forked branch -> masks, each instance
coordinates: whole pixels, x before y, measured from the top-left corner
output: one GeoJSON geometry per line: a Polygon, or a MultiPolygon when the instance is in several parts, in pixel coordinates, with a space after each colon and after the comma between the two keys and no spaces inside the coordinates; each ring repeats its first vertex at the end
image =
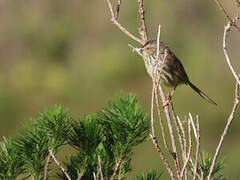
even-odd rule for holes
{"type": "Polygon", "coordinates": [[[137,37],[131,33],[120,23],[119,23],[117,19],[119,14],[121,2],[121,0],[118,0],[116,13],[114,15],[114,12],[112,4],[110,1],[111,0],[107,0],[108,5],[111,15],[111,19],[112,23],[118,27],[121,31],[132,39],[138,42],[143,45],[144,44],[147,42],[148,38],[147,33],[147,29],[145,21],[145,16],[144,11],[145,13],[143,6],[143,0],[138,0],[139,8],[140,19],[142,24],[140,28],[139,29],[139,33],[142,39],[141,39],[137,37]]]}

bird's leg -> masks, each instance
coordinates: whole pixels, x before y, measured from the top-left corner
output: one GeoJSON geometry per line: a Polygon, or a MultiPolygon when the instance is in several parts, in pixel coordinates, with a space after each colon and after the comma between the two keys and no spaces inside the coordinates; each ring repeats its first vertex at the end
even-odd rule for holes
{"type": "Polygon", "coordinates": [[[168,96],[167,94],[167,100],[163,103],[163,107],[168,106],[171,100],[176,89],[176,85],[168,96]]]}

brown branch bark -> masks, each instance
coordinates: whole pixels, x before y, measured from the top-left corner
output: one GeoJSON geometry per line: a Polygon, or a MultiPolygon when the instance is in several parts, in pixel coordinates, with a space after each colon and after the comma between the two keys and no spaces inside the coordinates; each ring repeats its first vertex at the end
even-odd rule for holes
{"type": "Polygon", "coordinates": [[[188,162],[189,162],[192,149],[192,140],[191,136],[192,138],[191,131],[190,120],[188,120],[188,131],[189,141],[189,145],[188,154],[184,157],[186,157],[184,163],[181,173],[181,175],[182,179],[185,171],[187,172],[187,169],[186,169],[188,162]]]}
{"type": "Polygon", "coordinates": [[[143,0],[138,0],[139,8],[139,12],[141,23],[142,24],[140,28],[139,29],[139,33],[144,43],[145,44],[148,40],[147,29],[145,21],[145,13],[143,4],[143,0]]]}
{"type": "Polygon", "coordinates": [[[220,4],[219,0],[215,0],[215,2],[219,8],[223,13],[231,24],[233,26],[236,28],[237,28],[238,31],[240,31],[240,27],[238,27],[235,21],[228,15],[226,11],[223,7],[221,3],[220,4]]]}
{"type": "Polygon", "coordinates": [[[116,163],[114,171],[112,177],[111,175],[111,180],[114,180],[115,176],[116,176],[117,172],[118,171],[123,159],[123,157],[120,157],[117,163],[116,163]]]}
{"type": "Polygon", "coordinates": [[[101,178],[101,180],[104,180],[102,171],[101,160],[100,156],[98,156],[98,167],[101,178]]]}
{"type": "MultiPolygon", "coordinates": [[[[182,179],[179,177],[181,177],[180,173],[181,171],[179,165],[179,161],[177,148],[175,138],[172,122],[170,115],[169,109],[167,104],[165,107],[164,105],[164,111],[167,119],[167,123],[168,127],[171,140],[173,150],[172,155],[173,156],[175,160],[175,164],[177,173],[179,179],[182,179]]],[[[159,90],[160,94],[163,104],[167,101],[166,100],[165,94],[161,85],[159,83],[159,90]]]]}
{"type": "Polygon", "coordinates": [[[152,135],[150,135],[151,138],[155,148],[157,151],[158,152],[159,152],[160,157],[164,165],[168,171],[169,174],[172,180],[175,180],[175,177],[171,168],[169,165],[169,163],[168,163],[166,158],[163,153],[163,152],[160,147],[156,138],[152,137],[152,135]]]}
{"type": "Polygon", "coordinates": [[[111,15],[111,19],[112,23],[118,27],[122,32],[134,40],[138,42],[143,45],[144,43],[144,41],[138,38],[129,32],[123,25],[118,22],[114,14],[113,8],[111,3],[110,0],[107,0],[107,1],[111,15]]]}
{"type": "Polygon", "coordinates": [[[69,175],[62,165],[60,163],[56,158],[51,149],[50,148],[49,153],[52,157],[57,165],[62,171],[64,173],[68,180],[72,180],[71,179],[69,175]]]}
{"type": "Polygon", "coordinates": [[[48,157],[45,165],[44,176],[44,180],[47,180],[48,176],[49,164],[50,166],[51,160],[51,156],[49,152],[48,157]]]}

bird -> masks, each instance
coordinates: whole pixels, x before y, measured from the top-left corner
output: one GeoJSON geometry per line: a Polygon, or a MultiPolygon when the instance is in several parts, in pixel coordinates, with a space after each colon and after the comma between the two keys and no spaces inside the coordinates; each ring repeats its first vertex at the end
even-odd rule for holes
{"type": "Polygon", "coordinates": [[[154,66],[157,62],[157,70],[156,81],[160,80],[160,83],[162,83],[166,85],[166,86],[173,87],[173,90],[171,94],[170,99],[178,85],[184,84],[190,87],[196,92],[204,99],[208,101],[210,103],[214,105],[218,105],[215,102],[204,93],[190,81],[186,72],[181,62],[176,56],[170,49],[170,48],[161,41],[159,41],[159,56],[157,56],[157,41],[155,40],[149,40],[140,48],[139,49],[140,52],[144,61],[144,63],[148,73],[153,80],[154,76],[154,66]],[[159,57],[158,61],[157,57],[159,57]],[[159,76],[160,73],[160,78],[159,76]]]}

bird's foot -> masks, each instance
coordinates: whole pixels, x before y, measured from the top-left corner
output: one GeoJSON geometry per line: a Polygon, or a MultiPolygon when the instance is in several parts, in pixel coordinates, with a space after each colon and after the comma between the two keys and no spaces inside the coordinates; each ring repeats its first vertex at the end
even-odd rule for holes
{"type": "Polygon", "coordinates": [[[172,94],[171,96],[172,92],[171,94],[167,95],[167,100],[163,103],[163,107],[164,107],[168,106],[171,100],[172,96],[172,94]]]}
{"type": "Polygon", "coordinates": [[[172,99],[172,98],[171,94],[168,94],[167,96],[167,100],[163,103],[163,107],[164,107],[168,106],[170,102],[172,99]]]}
{"type": "Polygon", "coordinates": [[[167,100],[163,103],[163,107],[165,107],[169,105],[169,100],[167,100]]]}

